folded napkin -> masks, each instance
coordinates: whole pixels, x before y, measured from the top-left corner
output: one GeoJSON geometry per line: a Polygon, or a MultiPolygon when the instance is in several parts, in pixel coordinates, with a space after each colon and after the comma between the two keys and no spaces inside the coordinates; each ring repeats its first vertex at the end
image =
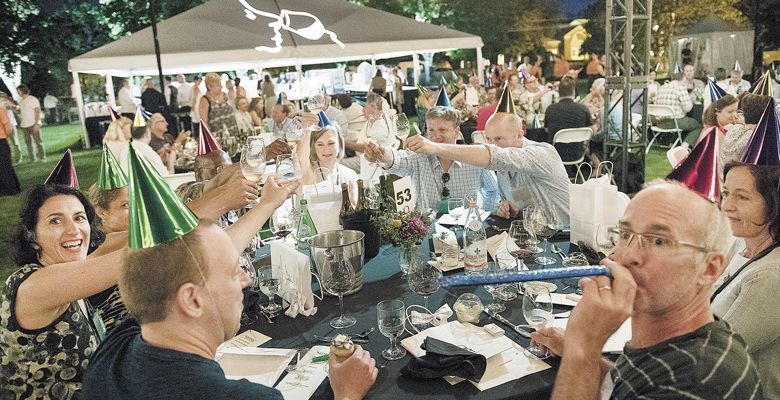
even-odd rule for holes
{"type": "Polygon", "coordinates": [[[411,321],[413,325],[417,325],[426,323],[430,323],[434,326],[438,326],[447,323],[449,318],[453,315],[453,311],[446,303],[432,314],[423,313],[416,311],[411,311],[411,321]]]}
{"type": "Polygon", "coordinates": [[[456,235],[453,231],[437,223],[434,227],[435,231],[433,235],[433,251],[436,253],[444,253],[447,248],[455,248],[459,249],[459,246],[456,235]]]}
{"type": "Polygon", "coordinates": [[[477,354],[462,348],[432,337],[427,337],[423,345],[426,351],[425,355],[419,358],[412,358],[406,366],[401,370],[401,374],[411,378],[425,380],[437,379],[446,376],[455,376],[478,382],[484,374],[487,366],[487,360],[483,355],[477,354]]]}
{"type": "Polygon", "coordinates": [[[273,276],[280,281],[280,285],[278,295],[291,305],[284,313],[292,318],[300,314],[307,316],[315,315],[317,309],[314,305],[314,298],[311,286],[311,274],[309,264],[309,258],[296,250],[282,240],[271,241],[271,260],[273,276]]]}
{"type": "Polygon", "coordinates": [[[493,260],[497,260],[496,259],[497,254],[501,253],[505,253],[509,254],[512,252],[520,249],[515,243],[509,236],[507,232],[502,232],[501,234],[495,235],[488,238],[486,240],[487,249],[489,254],[493,260]]]}

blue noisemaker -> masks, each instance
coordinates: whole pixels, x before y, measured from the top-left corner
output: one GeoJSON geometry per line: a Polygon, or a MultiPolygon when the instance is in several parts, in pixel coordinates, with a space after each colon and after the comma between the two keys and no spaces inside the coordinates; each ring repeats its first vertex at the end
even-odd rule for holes
{"type": "Polygon", "coordinates": [[[611,273],[608,267],[600,265],[589,265],[591,266],[573,267],[566,267],[519,271],[506,273],[490,273],[482,275],[468,275],[460,274],[443,277],[440,281],[442,287],[475,286],[535,281],[547,281],[556,279],[586,277],[591,276],[607,276],[611,278],[611,273]]]}

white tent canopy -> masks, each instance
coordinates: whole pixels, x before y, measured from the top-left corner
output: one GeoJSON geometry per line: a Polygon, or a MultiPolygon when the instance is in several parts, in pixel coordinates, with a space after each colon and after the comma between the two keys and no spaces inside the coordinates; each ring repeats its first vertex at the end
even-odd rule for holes
{"type": "Polygon", "coordinates": [[[717,68],[722,67],[729,71],[738,60],[744,74],[749,74],[752,69],[754,37],[754,33],[752,29],[737,26],[714,15],[709,15],[679,35],[673,36],[669,46],[670,66],[683,63],[681,51],[686,45],[690,45],[693,55],[693,63],[697,73],[711,75],[717,68]]]}
{"type": "MultiPolygon", "coordinates": [[[[423,52],[435,52],[463,48],[479,48],[483,45],[480,37],[339,0],[247,0],[246,3],[257,10],[282,17],[271,18],[248,11],[239,0],[213,0],[157,24],[163,73],[169,74],[265,68],[281,66],[315,64],[348,60],[389,58],[423,52]],[[268,25],[276,22],[285,25],[279,30],[280,46],[277,53],[255,50],[257,46],[275,47],[274,28],[268,25]],[[336,35],[344,47],[337,45],[327,34],[315,40],[306,39],[322,27],[336,35]]],[[[133,34],[69,60],[69,69],[74,72],[91,73],[121,76],[157,74],[151,26],[133,34]]]]}

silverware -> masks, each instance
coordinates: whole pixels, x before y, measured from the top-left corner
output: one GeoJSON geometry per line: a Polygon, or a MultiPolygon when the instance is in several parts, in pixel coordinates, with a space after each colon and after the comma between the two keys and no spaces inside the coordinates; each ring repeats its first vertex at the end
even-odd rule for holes
{"type": "MultiPolygon", "coordinates": [[[[273,324],[272,317],[267,313],[263,311],[261,311],[260,314],[264,315],[266,318],[269,324],[273,324]]],[[[274,316],[275,318],[275,315],[274,316]]]]}
{"type": "Polygon", "coordinates": [[[494,230],[500,232],[504,232],[509,230],[509,228],[501,227],[500,227],[496,225],[491,225],[490,227],[494,230]]]}
{"type": "Polygon", "coordinates": [[[556,254],[560,256],[562,261],[566,259],[566,256],[562,251],[556,244],[552,244],[551,247],[551,251],[556,254]]]}
{"type": "Polygon", "coordinates": [[[516,332],[522,336],[527,338],[531,338],[531,333],[526,330],[521,328],[521,326],[528,326],[526,325],[515,325],[501,315],[497,313],[491,313],[486,310],[482,310],[487,314],[494,319],[508,326],[516,332]]]}
{"type": "MultiPolygon", "coordinates": [[[[329,343],[332,342],[333,337],[325,336],[313,335],[314,339],[318,341],[323,342],[329,343]]],[[[369,339],[365,338],[361,338],[355,337],[357,338],[351,338],[350,340],[354,343],[368,343],[369,339]]]]}

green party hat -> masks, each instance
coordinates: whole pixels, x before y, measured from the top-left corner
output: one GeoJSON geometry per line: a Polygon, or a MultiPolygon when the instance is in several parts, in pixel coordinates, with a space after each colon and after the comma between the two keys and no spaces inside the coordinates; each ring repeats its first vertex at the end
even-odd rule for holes
{"type": "Polygon", "coordinates": [[[108,146],[104,144],[101,163],[98,175],[97,187],[102,190],[111,190],[121,188],[128,185],[127,179],[118,162],[108,146]]]}
{"type": "Polygon", "coordinates": [[[508,83],[505,83],[501,93],[497,107],[495,113],[507,113],[516,114],[516,111],[510,88],[509,87],[508,83]]]}
{"type": "Polygon", "coordinates": [[[416,84],[418,95],[422,95],[424,93],[428,92],[428,89],[420,84],[416,84]]]}
{"type": "Polygon", "coordinates": [[[198,224],[198,219],[176,195],[170,187],[158,174],[145,158],[136,152],[134,145],[130,143],[128,153],[129,189],[129,247],[135,249],[152,247],[180,237],[194,230],[198,224]]]}

